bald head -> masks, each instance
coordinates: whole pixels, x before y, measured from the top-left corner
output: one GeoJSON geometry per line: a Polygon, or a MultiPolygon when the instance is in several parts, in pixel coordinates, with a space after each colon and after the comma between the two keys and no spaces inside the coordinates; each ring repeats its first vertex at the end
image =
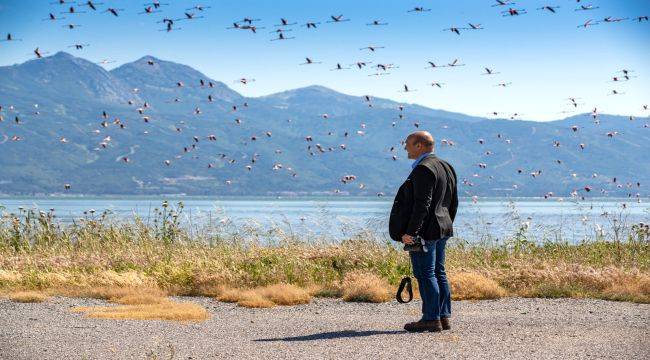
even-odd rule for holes
{"type": "Polygon", "coordinates": [[[407,142],[411,140],[413,145],[420,144],[425,152],[429,152],[433,151],[435,143],[432,135],[427,131],[417,131],[408,135],[407,142]]]}

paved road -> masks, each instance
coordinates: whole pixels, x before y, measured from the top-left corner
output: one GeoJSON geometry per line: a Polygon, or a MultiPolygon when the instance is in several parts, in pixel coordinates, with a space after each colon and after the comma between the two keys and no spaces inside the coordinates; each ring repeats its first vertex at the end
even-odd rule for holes
{"type": "Polygon", "coordinates": [[[410,334],[403,330],[403,324],[418,319],[421,303],[416,299],[411,304],[388,303],[380,304],[348,303],[332,299],[315,299],[311,304],[267,309],[248,309],[206,298],[182,298],[205,306],[211,314],[209,321],[187,324],[159,321],[108,320],[86,318],[69,310],[71,306],[105,304],[98,300],[57,298],[38,304],[22,304],[0,299],[0,359],[231,359],[395,359],[449,358],[514,359],[570,359],[575,358],[650,359],[650,305],[595,300],[510,298],[493,301],[471,301],[453,302],[453,330],[437,333],[410,334]]]}

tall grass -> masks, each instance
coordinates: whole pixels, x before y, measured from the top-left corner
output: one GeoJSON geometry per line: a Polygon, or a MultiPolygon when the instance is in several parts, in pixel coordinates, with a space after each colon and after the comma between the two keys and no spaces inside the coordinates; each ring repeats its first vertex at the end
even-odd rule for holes
{"type": "MultiPolygon", "coordinates": [[[[17,214],[5,214],[0,220],[0,292],[39,291],[53,295],[89,296],[94,288],[154,288],[171,295],[203,295],[246,302],[256,307],[307,302],[306,296],[295,288],[306,289],[311,295],[340,297],[354,301],[385,301],[391,299],[401,278],[411,273],[409,258],[399,244],[373,236],[371,230],[339,242],[306,240],[279,228],[261,230],[243,228],[233,232],[207,227],[201,231],[181,226],[179,219],[183,209],[182,203],[175,205],[165,202],[147,222],[137,217],[127,221],[117,221],[105,213],[92,213],[69,224],[60,223],[51,212],[22,210],[17,214]],[[296,300],[281,295],[290,284],[296,300]]],[[[499,244],[473,243],[457,238],[450,239],[447,250],[447,268],[455,299],[476,299],[509,296],[544,297],[585,297],[650,303],[649,230],[647,225],[634,224],[614,240],[598,238],[574,244],[559,240],[540,243],[528,240],[525,228],[499,244]]]]}

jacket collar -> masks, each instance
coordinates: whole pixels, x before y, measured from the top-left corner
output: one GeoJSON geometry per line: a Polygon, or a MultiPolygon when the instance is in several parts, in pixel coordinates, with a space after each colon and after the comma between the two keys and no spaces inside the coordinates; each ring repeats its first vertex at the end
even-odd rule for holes
{"type": "Polygon", "coordinates": [[[422,154],[416,159],[415,159],[411,165],[412,169],[416,169],[414,168],[425,158],[431,156],[435,156],[435,153],[433,152],[426,152],[422,154]]]}

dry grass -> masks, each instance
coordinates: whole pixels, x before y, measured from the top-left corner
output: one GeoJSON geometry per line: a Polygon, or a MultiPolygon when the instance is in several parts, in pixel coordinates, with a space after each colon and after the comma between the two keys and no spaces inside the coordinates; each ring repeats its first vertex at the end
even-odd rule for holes
{"type": "Polygon", "coordinates": [[[157,304],[160,304],[166,301],[163,291],[157,290],[153,292],[128,292],[121,295],[110,298],[109,301],[125,305],[157,304]]]}
{"type": "MultiPolygon", "coordinates": [[[[173,222],[163,219],[150,226],[136,219],[132,222],[116,223],[107,219],[85,220],[70,226],[54,223],[51,217],[23,212],[20,216],[0,217],[0,294],[28,290],[57,295],[99,298],[126,305],[152,304],[169,295],[203,295],[248,306],[265,306],[306,303],[311,296],[340,297],[349,301],[386,301],[392,299],[401,278],[412,273],[408,255],[392,242],[375,239],[355,238],[336,243],[323,242],[307,243],[279,231],[229,234],[212,231],[190,233],[173,222]],[[146,294],[139,289],[150,289],[146,294]]],[[[539,244],[520,238],[506,239],[498,245],[470,244],[454,237],[447,245],[446,264],[455,298],[493,298],[503,296],[562,297],[585,297],[650,303],[650,245],[648,234],[637,229],[617,241],[597,240],[574,244],[555,242],[539,244]]]]}
{"type": "Polygon", "coordinates": [[[191,303],[170,301],[165,292],[157,288],[147,287],[140,288],[130,287],[99,287],[97,288],[84,288],[66,289],[65,295],[70,296],[103,299],[121,305],[115,306],[102,306],[80,307],[74,308],[73,311],[86,313],[86,316],[95,318],[112,319],[155,320],[196,321],[203,321],[209,317],[208,312],[201,306],[191,303]]]}
{"type": "Polygon", "coordinates": [[[610,284],[603,292],[605,298],[623,301],[632,301],[642,303],[650,303],[650,276],[645,275],[637,278],[632,278],[626,281],[610,284]]]}
{"type": "Polygon", "coordinates": [[[313,284],[308,287],[307,291],[310,295],[314,297],[333,298],[341,298],[343,294],[343,289],[340,283],[333,283],[331,284],[323,285],[313,284]]]}
{"type": "Polygon", "coordinates": [[[243,290],[239,289],[231,288],[230,288],[223,290],[217,297],[216,295],[216,299],[223,302],[232,303],[237,303],[242,297],[243,290]]]}
{"type": "Polygon", "coordinates": [[[452,298],[456,300],[485,299],[495,299],[503,297],[507,295],[507,292],[495,281],[486,277],[476,273],[461,272],[449,277],[449,281],[451,286],[452,298]]]}
{"type": "Polygon", "coordinates": [[[650,303],[650,275],[646,272],[642,272],[636,269],[629,270],[613,267],[595,268],[564,264],[560,266],[548,266],[548,264],[541,263],[504,270],[493,270],[487,273],[488,277],[495,280],[513,296],[556,298],[568,297],[577,298],[596,298],[621,301],[630,301],[642,303],[650,303]]]}
{"type": "Polygon", "coordinates": [[[306,304],[311,301],[311,295],[309,291],[290,284],[276,284],[252,289],[237,289],[233,288],[225,289],[216,297],[218,301],[237,303],[242,307],[261,308],[271,307],[277,305],[289,305],[306,304]]]}
{"type": "Polygon", "coordinates": [[[80,307],[73,308],[72,311],[77,312],[84,312],[86,317],[105,319],[121,319],[144,320],[160,320],[183,321],[193,321],[197,322],[206,320],[210,317],[206,309],[199,305],[189,302],[176,302],[165,299],[166,300],[151,304],[122,305],[112,306],[102,306],[80,307]]]}
{"type": "Polygon", "coordinates": [[[8,271],[0,269],[0,286],[4,284],[11,284],[19,282],[21,279],[21,274],[15,271],[8,271]]]}
{"type": "Polygon", "coordinates": [[[48,299],[47,295],[40,292],[32,291],[20,291],[9,294],[9,299],[15,302],[28,303],[39,303],[44,301],[48,299]]]}
{"type": "Polygon", "coordinates": [[[108,286],[100,286],[98,287],[70,287],[66,288],[50,289],[53,294],[71,297],[76,297],[100,299],[107,300],[111,302],[128,305],[145,304],[150,304],[159,303],[167,297],[167,293],[156,287],[130,287],[108,286]]]}
{"type": "Polygon", "coordinates": [[[346,275],[343,281],[343,292],[342,297],[344,301],[365,302],[372,302],[376,303],[389,301],[393,297],[390,293],[387,281],[372,273],[361,271],[354,271],[347,274],[346,275]]]}
{"type": "Polygon", "coordinates": [[[260,295],[278,305],[289,305],[306,304],[311,301],[311,296],[308,291],[291,284],[274,284],[256,290],[260,295]]]}
{"type": "Polygon", "coordinates": [[[242,291],[240,294],[240,297],[237,302],[239,306],[251,308],[267,308],[276,306],[275,303],[258,292],[254,290],[250,290],[246,291],[242,291]]]}

